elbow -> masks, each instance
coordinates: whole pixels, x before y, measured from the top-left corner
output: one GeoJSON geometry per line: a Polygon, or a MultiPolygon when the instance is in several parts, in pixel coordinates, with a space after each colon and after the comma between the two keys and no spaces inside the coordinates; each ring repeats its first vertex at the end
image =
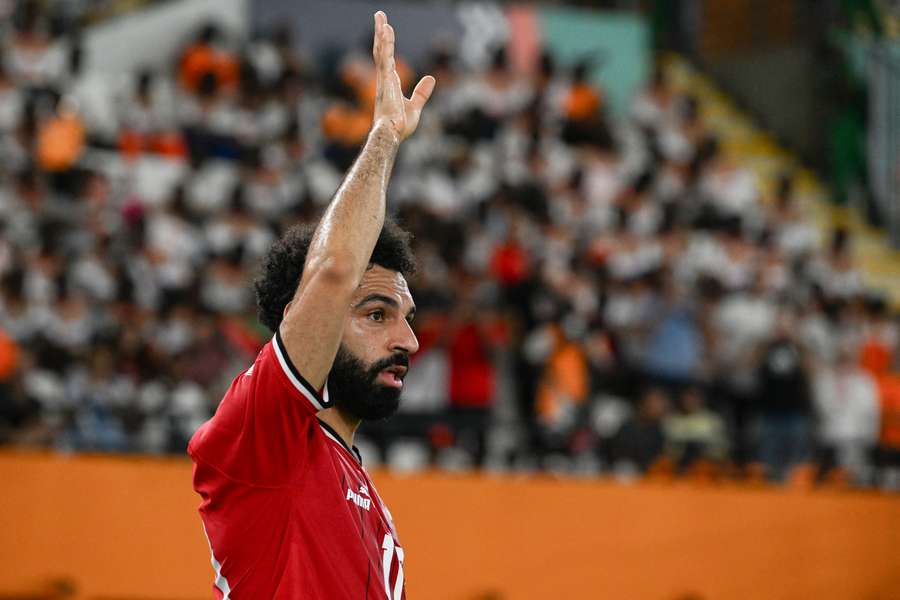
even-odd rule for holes
{"type": "Polygon", "coordinates": [[[304,278],[310,281],[315,280],[327,285],[341,288],[345,287],[355,289],[358,285],[361,274],[351,258],[347,257],[329,256],[313,261],[307,265],[304,278]]]}

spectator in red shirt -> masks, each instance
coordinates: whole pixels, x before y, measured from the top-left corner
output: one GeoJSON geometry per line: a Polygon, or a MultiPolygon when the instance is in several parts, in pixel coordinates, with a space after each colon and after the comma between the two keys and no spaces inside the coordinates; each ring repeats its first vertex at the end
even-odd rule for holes
{"type": "Polygon", "coordinates": [[[476,464],[483,465],[486,448],[486,436],[490,423],[491,411],[496,388],[495,379],[496,374],[491,353],[491,341],[487,333],[483,317],[470,301],[462,305],[449,336],[449,383],[450,417],[460,443],[472,456],[476,464]]]}

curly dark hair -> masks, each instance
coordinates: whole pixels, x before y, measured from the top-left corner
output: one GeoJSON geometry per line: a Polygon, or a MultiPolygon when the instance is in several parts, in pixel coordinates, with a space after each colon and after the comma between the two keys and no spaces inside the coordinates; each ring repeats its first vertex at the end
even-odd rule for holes
{"type": "MultiPolygon", "coordinates": [[[[259,321],[273,332],[278,329],[283,317],[284,308],[293,297],[301,279],[309,247],[315,231],[315,224],[300,224],[292,227],[272,246],[262,261],[260,272],[254,283],[259,321]]],[[[412,235],[398,225],[387,217],[370,259],[370,265],[378,265],[401,274],[407,278],[415,272],[416,265],[411,246],[412,235]]]]}

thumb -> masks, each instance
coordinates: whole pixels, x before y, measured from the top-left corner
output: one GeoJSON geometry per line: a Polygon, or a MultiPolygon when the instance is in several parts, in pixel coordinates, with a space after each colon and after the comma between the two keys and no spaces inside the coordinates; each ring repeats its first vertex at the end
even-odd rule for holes
{"type": "Polygon", "coordinates": [[[421,111],[424,106],[432,94],[436,84],[436,80],[432,75],[427,75],[419,81],[414,90],[410,99],[411,106],[417,111],[421,111]]]}

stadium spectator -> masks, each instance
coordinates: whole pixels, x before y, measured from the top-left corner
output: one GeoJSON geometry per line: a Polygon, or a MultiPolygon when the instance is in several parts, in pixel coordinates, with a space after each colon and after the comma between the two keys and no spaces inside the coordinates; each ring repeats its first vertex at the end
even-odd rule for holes
{"type": "Polygon", "coordinates": [[[877,443],[879,428],[879,410],[878,389],[872,376],[858,365],[856,353],[853,348],[840,348],[834,363],[817,370],[814,377],[813,394],[818,422],[818,439],[823,455],[819,461],[823,474],[832,468],[839,467],[847,471],[859,485],[871,484],[870,456],[877,443]]]}
{"type": "Polygon", "coordinates": [[[456,312],[454,322],[447,324],[448,332],[449,403],[450,416],[458,441],[467,449],[477,465],[483,464],[487,448],[486,438],[490,422],[491,411],[496,393],[496,373],[492,358],[493,342],[489,334],[487,320],[478,311],[472,301],[463,299],[456,312]]]}
{"type": "Polygon", "coordinates": [[[585,353],[579,338],[579,332],[571,331],[573,326],[579,326],[570,321],[561,325],[550,325],[542,334],[548,338],[549,346],[544,368],[539,380],[535,398],[536,403],[537,421],[540,428],[544,451],[570,452],[573,436],[585,421],[586,403],[589,393],[589,375],[585,353]]]}
{"type": "Polygon", "coordinates": [[[38,133],[36,152],[37,163],[45,172],[64,174],[72,169],[84,150],[85,140],[85,132],[84,125],[73,99],[65,97],[59,104],[56,113],[41,124],[38,133]]]}
{"type": "Polygon", "coordinates": [[[656,312],[655,319],[648,336],[646,353],[643,362],[643,370],[649,378],[660,383],[680,387],[687,385],[699,380],[701,376],[700,370],[703,351],[703,343],[698,322],[684,292],[670,278],[663,276],[668,280],[663,283],[662,301],[656,312]]]}
{"type": "Polygon", "coordinates": [[[688,387],[680,394],[677,410],[666,417],[663,422],[663,429],[665,440],[665,452],[679,471],[687,470],[699,458],[722,465],[726,457],[729,445],[724,421],[721,416],[707,407],[703,392],[698,387],[688,387]]]}
{"type": "Polygon", "coordinates": [[[657,62],[654,67],[649,87],[634,96],[631,105],[631,115],[638,125],[651,131],[661,126],[670,117],[670,113],[674,105],[675,95],[668,81],[664,67],[657,62]]]}
{"type": "MultiPolygon", "coordinates": [[[[535,74],[515,73],[500,48],[480,68],[459,65],[454,48],[440,39],[428,59],[440,83],[418,134],[397,157],[390,193],[400,219],[416,235],[415,250],[423,268],[410,285],[419,305],[420,357],[433,379],[408,379],[409,420],[390,430],[368,430],[387,457],[396,441],[415,437],[433,459],[458,444],[479,465],[505,443],[509,465],[528,467],[547,457],[595,450],[607,467],[620,458],[642,471],[668,450],[677,462],[697,456],[742,464],[759,457],[780,480],[793,465],[808,460],[815,413],[830,446],[840,446],[855,427],[840,403],[825,401],[852,366],[835,359],[856,354],[875,382],[880,405],[879,482],[897,465],[896,389],[897,321],[889,306],[871,301],[854,257],[852,235],[839,228],[828,241],[810,217],[791,173],[766,187],[713,136],[700,101],[677,86],[661,62],[624,117],[616,116],[586,63],[571,65],[546,52],[535,74]],[[449,308],[465,299],[476,307],[450,328],[449,308]],[[669,394],[679,398],[677,411],[663,421],[669,394]],[[820,367],[826,391],[815,392],[820,367]]],[[[38,3],[28,3],[4,41],[0,73],[0,327],[20,351],[0,399],[4,439],[67,448],[154,452],[177,451],[228,384],[222,373],[237,371],[264,339],[255,325],[249,283],[252,267],[289,222],[313,218],[332,194],[369,128],[372,74],[352,49],[316,62],[282,29],[232,47],[214,26],[197,34],[173,67],[132,73],[124,89],[83,71],[78,40],[52,40],[38,3]]],[[[401,78],[414,80],[411,63],[403,63],[401,78]]],[[[859,452],[858,473],[873,463],[859,452]]]]}
{"type": "Polygon", "coordinates": [[[791,469],[810,460],[812,428],[811,416],[812,404],[809,366],[806,352],[797,341],[795,316],[788,309],[782,309],[776,320],[775,329],[771,338],[762,346],[760,363],[758,369],[758,387],[756,407],[759,415],[759,457],[767,469],[768,476],[775,481],[783,481],[791,469]]]}
{"type": "Polygon", "coordinates": [[[8,54],[5,58],[12,77],[27,93],[38,95],[54,91],[64,70],[64,56],[58,47],[53,44],[48,29],[48,23],[41,11],[40,3],[33,0],[21,3],[21,9],[14,21],[14,30],[7,48],[8,54]]]}
{"type": "Polygon", "coordinates": [[[193,42],[184,50],[179,62],[179,83],[187,90],[197,93],[201,89],[204,79],[209,80],[211,75],[223,88],[232,88],[237,85],[240,75],[240,70],[237,58],[226,48],[223,34],[217,25],[213,23],[209,23],[202,28],[193,42]]]}
{"type": "Polygon", "coordinates": [[[670,398],[661,388],[649,388],[642,393],[635,415],[623,424],[613,441],[615,463],[614,467],[616,471],[623,472],[639,471],[644,472],[652,466],[663,454],[666,442],[663,427],[663,422],[669,410],[670,398]]]}
{"type": "Polygon", "coordinates": [[[886,488],[896,490],[900,489],[900,375],[894,374],[885,374],[878,378],[878,386],[880,398],[880,419],[881,425],[875,459],[875,465],[879,471],[878,475],[881,485],[886,488]]]}
{"type": "Polygon", "coordinates": [[[592,132],[605,127],[602,90],[590,83],[589,78],[592,65],[590,61],[581,61],[573,70],[570,84],[563,99],[563,109],[564,120],[562,136],[571,143],[578,143],[587,139],[592,132]]]}

